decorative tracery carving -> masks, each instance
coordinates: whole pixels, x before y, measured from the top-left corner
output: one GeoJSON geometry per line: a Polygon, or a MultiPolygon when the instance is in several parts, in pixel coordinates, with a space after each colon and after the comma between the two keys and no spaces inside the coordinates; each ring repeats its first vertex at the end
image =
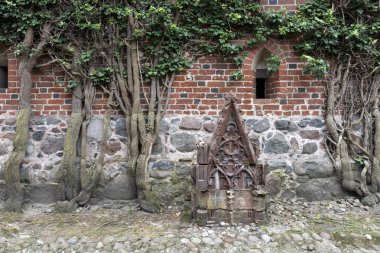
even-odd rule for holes
{"type": "Polygon", "coordinates": [[[226,102],[218,120],[217,125],[212,138],[210,144],[202,143],[198,146],[197,163],[192,173],[195,185],[195,191],[192,197],[193,201],[193,213],[199,224],[204,225],[206,221],[222,221],[233,222],[237,221],[247,223],[266,220],[265,194],[262,190],[262,169],[257,163],[259,151],[257,146],[253,147],[245,130],[245,126],[241,116],[241,112],[237,105],[239,101],[236,97],[230,94],[226,98],[226,102]]]}

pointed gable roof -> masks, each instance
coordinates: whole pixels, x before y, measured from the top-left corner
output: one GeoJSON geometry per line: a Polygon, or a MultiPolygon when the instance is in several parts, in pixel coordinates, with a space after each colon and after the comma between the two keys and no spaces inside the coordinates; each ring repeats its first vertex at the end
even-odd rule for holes
{"type": "Polygon", "coordinates": [[[231,93],[225,96],[226,103],[221,111],[220,116],[217,122],[216,130],[215,130],[211,141],[209,155],[208,159],[209,163],[217,162],[218,159],[217,156],[224,143],[228,140],[228,141],[239,140],[239,144],[243,147],[246,158],[244,162],[254,165],[257,163],[257,158],[249,138],[245,129],[245,124],[242,118],[241,111],[237,104],[241,101],[233,94],[231,93]]]}

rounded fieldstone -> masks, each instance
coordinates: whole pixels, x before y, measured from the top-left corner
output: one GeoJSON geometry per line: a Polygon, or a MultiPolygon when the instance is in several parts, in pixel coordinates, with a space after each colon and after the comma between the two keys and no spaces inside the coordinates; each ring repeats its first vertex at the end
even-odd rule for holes
{"type": "Polygon", "coordinates": [[[265,185],[265,189],[268,194],[268,195],[273,197],[280,193],[281,189],[282,180],[280,176],[278,174],[274,173],[270,173],[266,176],[265,185]]]}
{"type": "Polygon", "coordinates": [[[63,150],[64,142],[64,137],[58,136],[60,137],[52,136],[47,136],[41,143],[41,150],[46,154],[52,154],[58,152],[56,151],[61,151],[63,150]]]}
{"type": "Polygon", "coordinates": [[[37,131],[33,133],[32,136],[33,140],[37,141],[41,141],[42,140],[45,133],[45,131],[37,131]]]}
{"type": "Polygon", "coordinates": [[[317,118],[315,118],[311,120],[309,124],[311,126],[316,128],[320,128],[324,126],[324,124],[321,119],[317,118]]]}
{"type": "Polygon", "coordinates": [[[309,180],[308,182],[302,184],[296,189],[296,193],[298,197],[302,197],[309,201],[317,201],[331,199],[339,198],[343,198],[343,197],[348,194],[344,192],[341,186],[341,182],[335,177],[328,178],[321,178],[309,180]]]}
{"type": "Polygon", "coordinates": [[[288,120],[276,120],[274,125],[277,130],[282,130],[293,131],[297,131],[298,129],[297,125],[293,122],[288,120]]]}
{"type": "Polygon", "coordinates": [[[301,130],[300,132],[300,136],[304,139],[314,139],[316,140],[320,138],[320,134],[318,130],[301,130]]]}
{"type": "Polygon", "coordinates": [[[252,125],[252,129],[256,132],[261,133],[266,131],[270,128],[270,124],[268,119],[263,119],[257,122],[252,125]]]}
{"type": "Polygon", "coordinates": [[[168,122],[164,120],[161,120],[160,123],[160,133],[165,133],[169,132],[170,128],[170,126],[168,122]]]}
{"type": "Polygon", "coordinates": [[[137,195],[135,180],[135,178],[127,171],[126,173],[122,173],[115,177],[110,181],[103,187],[99,187],[95,192],[95,197],[110,199],[117,200],[129,200],[136,199],[137,195]]]}
{"type": "Polygon", "coordinates": [[[103,137],[104,120],[101,118],[99,118],[93,117],[90,122],[87,128],[87,138],[99,140],[101,140],[103,137]]]}
{"type": "Polygon", "coordinates": [[[334,168],[331,162],[328,158],[313,159],[307,158],[309,159],[299,159],[293,163],[293,167],[296,174],[300,176],[307,176],[310,178],[324,178],[332,176],[334,173],[334,168]]]}
{"type": "Polygon", "coordinates": [[[60,133],[60,132],[59,128],[56,127],[52,129],[51,132],[56,133],[60,133]]]}
{"type": "Polygon", "coordinates": [[[208,132],[214,132],[216,128],[216,124],[211,121],[206,121],[203,125],[204,130],[208,132]]]}
{"type": "Polygon", "coordinates": [[[265,168],[269,171],[271,171],[279,169],[284,171],[287,173],[291,173],[293,169],[292,166],[286,163],[286,160],[282,159],[283,160],[277,159],[270,159],[266,161],[265,168]]]}
{"type": "Polygon", "coordinates": [[[195,150],[196,148],[196,140],[195,136],[188,133],[176,133],[172,135],[170,139],[171,144],[179,151],[182,152],[190,152],[195,150]]]}
{"type": "Polygon", "coordinates": [[[121,145],[119,141],[112,141],[108,143],[106,150],[106,154],[109,155],[113,155],[121,149],[121,145]]]}
{"type": "Polygon", "coordinates": [[[312,154],[316,152],[318,148],[317,144],[315,143],[306,143],[303,147],[302,155],[303,154],[312,154]]]}
{"type": "Polygon", "coordinates": [[[247,119],[245,122],[245,123],[248,127],[252,128],[255,123],[259,121],[255,119],[247,119]]]}
{"type": "Polygon", "coordinates": [[[155,142],[152,147],[152,155],[154,155],[161,154],[163,151],[163,146],[162,141],[160,136],[158,136],[155,142]]]}
{"type": "Polygon", "coordinates": [[[290,147],[287,140],[286,140],[284,135],[280,133],[276,133],[272,138],[271,137],[265,145],[264,150],[265,153],[276,154],[283,154],[288,152],[290,148],[290,147]]]}
{"type": "Polygon", "coordinates": [[[157,179],[162,179],[166,178],[171,177],[172,173],[171,171],[165,171],[157,170],[153,170],[149,173],[150,177],[157,179]]]}
{"type": "Polygon", "coordinates": [[[51,125],[53,125],[61,123],[61,120],[60,119],[51,117],[47,117],[46,120],[46,124],[51,125]]]}
{"type": "Polygon", "coordinates": [[[152,166],[152,169],[162,170],[166,171],[169,170],[173,170],[173,169],[175,165],[173,161],[169,160],[161,160],[154,162],[152,166]]]}
{"type": "Polygon", "coordinates": [[[276,120],[274,126],[275,124],[275,128],[278,130],[287,130],[288,127],[290,123],[290,121],[286,120],[276,120]]]}
{"type": "Polygon", "coordinates": [[[176,172],[177,176],[186,176],[190,175],[191,170],[191,166],[187,164],[179,164],[177,168],[176,167],[176,172]]]}
{"type": "Polygon", "coordinates": [[[45,121],[44,118],[34,118],[32,121],[32,125],[45,125],[45,121]]]}
{"type": "Polygon", "coordinates": [[[127,137],[126,122],[125,118],[121,118],[119,119],[118,119],[116,124],[115,127],[115,133],[120,136],[127,137]]]}
{"type": "Polygon", "coordinates": [[[281,197],[283,199],[291,199],[295,197],[296,195],[297,194],[293,191],[289,189],[286,189],[282,192],[281,197]]]}
{"type": "Polygon", "coordinates": [[[16,121],[16,119],[14,118],[8,118],[4,120],[4,124],[10,126],[11,126],[15,125],[16,121]]]}
{"type": "Polygon", "coordinates": [[[201,129],[202,124],[200,120],[198,118],[190,117],[183,117],[181,121],[179,127],[180,129],[187,130],[197,130],[201,129]]]}
{"type": "Polygon", "coordinates": [[[304,118],[306,119],[302,119],[298,124],[299,126],[303,128],[309,125],[310,121],[310,119],[308,118],[304,118]]]}
{"type": "Polygon", "coordinates": [[[293,150],[297,151],[299,148],[299,143],[297,139],[293,137],[290,141],[291,146],[293,150]]]}

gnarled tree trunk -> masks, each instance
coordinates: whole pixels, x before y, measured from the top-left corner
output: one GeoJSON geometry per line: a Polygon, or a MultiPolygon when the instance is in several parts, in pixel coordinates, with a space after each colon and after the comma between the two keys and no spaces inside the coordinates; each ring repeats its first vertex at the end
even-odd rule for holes
{"type": "Polygon", "coordinates": [[[23,200],[23,194],[20,179],[20,167],[26,154],[27,145],[29,134],[29,123],[32,112],[31,103],[32,77],[31,73],[47,42],[49,37],[49,33],[51,29],[51,24],[48,23],[44,25],[40,41],[34,53],[30,55],[29,51],[33,45],[35,36],[33,28],[29,28],[26,32],[23,43],[26,51],[19,58],[19,65],[18,74],[20,78],[19,105],[19,109],[16,122],[16,133],[13,142],[13,149],[8,159],[5,164],[4,176],[6,185],[6,193],[7,199],[5,205],[5,209],[9,211],[21,211],[21,207],[23,200]]]}

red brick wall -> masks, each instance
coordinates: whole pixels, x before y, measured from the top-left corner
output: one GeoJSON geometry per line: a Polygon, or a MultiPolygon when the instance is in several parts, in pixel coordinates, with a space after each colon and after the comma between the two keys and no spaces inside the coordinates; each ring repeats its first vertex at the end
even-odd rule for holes
{"type": "MultiPolygon", "coordinates": [[[[35,70],[32,74],[32,81],[33,79],[31,101],[34,115],[70,115],[71,111],[71,100],[72,96],[71,93],[65,92],[64,87],[61,83],[65,81],[63,73],[52,73],[48,70],[35,70]]],[[[8,54],[8,89],[0,89],[0,115],[5,114],[15,115],[17,111],[18,105],[19,80],[18,73],[18,62],[16,58],[13,54],[8,54]]],[[[104,114],[106,107],[106,99],[100,90],[98,90],[96,96],[93,107],[93,114],[104,114]]]]}
{"type": "Polygon", "coordinates": [[[268,114],[283,116],[292,116],[305,115],[321,116],[323,111],[324,99],[324,89],[323,85],[317,82],[312,77],[302,74],[303,63],[299,55],[292,50],[293,41],[286,40],[280,41],[271,40],[266,43],[248,51],[248,55],[242,67],[242,71],[245,76],[242,80],[238,81],[231,80],[231,74],[237,70],[237,66],[233,63],[232,59],[223,59],[215,57],[202,58],[189,69],[180,75],[176,76],[173,86],[173,93],[171,97],[168,114],[173,114],[216,115],[221,108],[224,102],[223,96],[230,92],[236,93],[242,100],[241,108],[245,111],[246,115],[255,115],[260,116],[268,114]],[[264,99],[255,99],[255,73],[252,65],[255,57],[262,48],[265,48],[273,54],[278,55],[281,59],[281,64],[278,71],[272,74],[268,81],[268,98],[264,99]]]}
{"type": "MultiPolygon", "coordinates": [[[[295,41],[287,40],[277,41],[271,40],[248,51],[248,55],[242,67],[244,78],[238,81],[231,79],[231,75],[236,71],[237,67],[232,59],[224,59],[212,56],[201,58],[189,69],[176,76],[169,103],[168,114],[216,115],[224,103],[223,95],[232,92],[242,99],[241,107],[246,115],[255,115],[259,116],[269,114],[281,116],[292,116],[305,115],[321,116],[323,112],[324,98],[324,87],[308,76],[302,74],[303,63],[299,55],[292,50],[295,41]],[[282,61],[278,71],[272,74],[267,80],[267,99],[255,99],[255,72],[253,68],[253,62],[259,51],[264,48],[280,57],[282,61]]],[[[64,87],[56,82],[60,79],[64,81],[64,74],[50,73],[47,69],[33,72],[32,104],[34,111],[34,115],[70,115],[71,105],[71,94],[64,91],[64,87]]],[[[12,54],[8,54],[8,88],[0,91],[0,114],[16,114],[18,105],[19,79],[17,75],[17,60],[12,54]]],[[[283,7],[291,11],[295,10],[297,4],[302,4],[306,0],[262,0],[263,7],[276,9],[283,7]]],[[[98,89],[92,110],[94,114],[103,114],[106,108],[106,96],[98,89]]]]}

